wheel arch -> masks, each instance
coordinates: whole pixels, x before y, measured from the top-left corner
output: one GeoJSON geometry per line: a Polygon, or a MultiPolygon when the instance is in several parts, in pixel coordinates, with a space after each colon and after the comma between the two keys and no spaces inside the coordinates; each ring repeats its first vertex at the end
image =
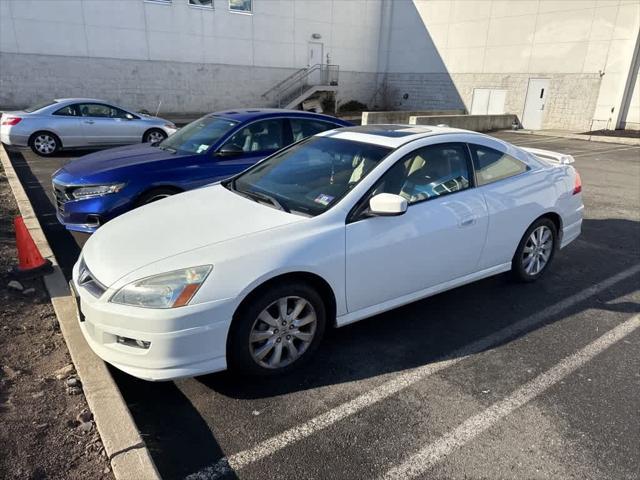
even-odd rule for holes
{"type": "Polygon", "coordinates": [[[563,226],[562,217],[557,212],[553,211],[549,211],[537,217],[533,222],[531,222],[527,228],[527,229],[537,221],[542,218],[547,218],[551,220],[554,224],[556,228],[557,232],[558,240],[558,244],[560,243],[562,236],[562,230],[563,226]]]}
{"type": "Polygon", "coordinates": [[[140,199],[145,195],[156,190],[172,190],[176,194],[181,193],[185,191],[184,189],[171,184],[159,184],[153,185],[148,187],[141,191],[135,196],[134,201],[134,205],[139,205],[140,199]]]}
{"type": "Polygon", "coordinates": [[[64,148],[64,144],[59,134],[57,133],[52,129],[39,129],[32,133],[29,137],[27,142],[30,147],[32,143],[32,142],[37,135],[42,133],[46,133],[54,136],[58,141],[60,145],[60,149],[64,148]]]}
{"type": "Polygon", "coordinates": [[[157,126],[150,126],[144,130],[141,140],[144,142],[146,135],[152,131],[157,131],[161,132],[167,139],[168,135],[167,132],[164,131],[161,127],[157,126]]]}
{"type": "Polygon", "coordinates": [[[267,289],[276,284],[284,282],[299,282],[307,284],[311,286],[318,291],[325,304],[327,316],[327,324],[334,327],[336,324],[337,307],[335,293],[332,287],[324,278],[317,274],[307,271],[292,271],[279,274],[263,281],[246,293],[238,305],[234,312],[234,319],[241,310],[255,298],[267,289]]]}

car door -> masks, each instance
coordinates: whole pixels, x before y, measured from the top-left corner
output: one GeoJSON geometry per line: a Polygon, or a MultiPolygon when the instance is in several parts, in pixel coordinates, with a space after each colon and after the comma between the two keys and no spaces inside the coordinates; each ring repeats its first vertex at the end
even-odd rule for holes
{"type": "Polygon", "coordinates": [[[399,161],[386,172],[355,208],[347,220],[346,231],[346,277],[348,310],[352,312],[424,290],[475,272],[483,249],[488,225],[487,209],[483,196],[473,186],[473,172],[467,146],[462,143],[445,143],[418,148],[399,161]],[[407,199],[408,209],[403,215],[390,217],[367,217],[368,199],[382,192],[398,194],[407,199]]]}
{"type": "Polygon", "coordinates": [[[134,143],[141,141],[141,135],[136,135],[125,112],[118,108],[106,104],[94,103],[82,103],[77,106],[80,114],[84,134],[88,145],[114,145],[134,143]]]}
{"type": "Polygon", "coordinates": [[[67,105],[55,111],[51,114],[50,121],[51,128],[60,138],[64,147],[73,147],[85,145],[84,133],[78,111],[74,105],[67,105]]]}

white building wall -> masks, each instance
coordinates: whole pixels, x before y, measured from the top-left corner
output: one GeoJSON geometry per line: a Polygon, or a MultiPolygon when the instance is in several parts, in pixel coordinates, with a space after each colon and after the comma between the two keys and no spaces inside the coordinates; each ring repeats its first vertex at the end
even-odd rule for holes
{"type": "Polygon", "coordinates": [[[339,101],[358,100],[372,107],[399,109],[471,109],[474,88],[506,89],[505,111],[522,117],[529,78],[550,78],[543,128],[586,129],[638,124],[638,89],[628,88],[634,47],[639,35],[640,0],[253,0],[253,12],[249,15],[229,11],[228,0],[214,0],[214,9],[190,7],[187,0],[174,0],[169,4],[140,0],[0,0],[0,107],[18,107],[52,97],[75,96],[102,97],[137,108],[155,109],[161,101],[163,112],[203,112],[231,107],[270,105],[274,99],[261,96],[271,86],[308,63],[308,42],[321,42],[332,63],[341,66],[339,101]]]}
{"type": "Polygon", "coordinates": [[[154,108],[162,100],[164,111],[200,112],[240,105],[267,105],[274,100],[260,96],[274,84],[308,63],[308,41],[321,42],[332,63],[339,64],[341,71],[341,100],[369,101],[375,92],[381,0],[254,0],[252,15],[229,11],[228,0],[214,0],[214,9],[191,7],[186,0],[174,0],[170,3],[135,0],[0,0],[0,106],[23,106],[37,99],[83,95],[103,97],[139,108],[154,108]],[[321,39],[312,39],[313,34],[319,34],[321,39]]]}
{"type": "Polygon", "coordinates": [[[406,0],[392,0],[391,39],[385,53],[388,58],[388,88],[386,102],[388,107],[413,109],[426,107],[470,109],[474,88],[498,88],[507,90],[506,111],[522,116],[529,78],[549,78],[551,82],[543,128],[589,129],[593,118],[601,117],[611,125],[616,123],[609,110],[620,111],[624,87],[630,67],[640,19],[640,3],[636,0],[406,0]]]}

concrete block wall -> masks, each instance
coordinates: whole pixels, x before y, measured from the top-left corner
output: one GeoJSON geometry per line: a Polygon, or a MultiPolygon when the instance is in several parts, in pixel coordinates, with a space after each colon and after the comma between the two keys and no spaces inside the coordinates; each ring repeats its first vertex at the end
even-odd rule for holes
{"type": "MultiPolygon", "coordinates": [[[[132,109],[146,109],[154,113],[161,101],[160,112],[186,114],[208,112],[230,108],[272,106],[272,99],[262,97],[262,93],[295,71],[295,69],[165,61],[126,60],[122,59],[0,53],[0,63],[2,70],[0,77],[0,105],[7,109],[20,108],[53,98],[86,96],[104,99],[132,109]]],[[[346,101],[353,99],[364,102],[369,100],[375,91],[376,73],[341,71],[341,88],[339,100],[346,101]]]]}
{"type": "Polygon", "coordinates": [[[474,88],[497,88],[507,90],[505,105],[505,112],[515,114],[520,118],[523,112],[529,78],[551,78],[549,95],[552,100],[548,102],[543,124],[546,129],[587,130],[590,126],[598,95],[600,83],[600,75],[596,73],[572,74],[505,74],[471,73],[446,74],[432,73],[395,73],[387,75],[389,103],[402,110],[421,109],[465,109],[470,112],[474,88]],[[408,98],[403,98],[406,93],[408,98]]]}

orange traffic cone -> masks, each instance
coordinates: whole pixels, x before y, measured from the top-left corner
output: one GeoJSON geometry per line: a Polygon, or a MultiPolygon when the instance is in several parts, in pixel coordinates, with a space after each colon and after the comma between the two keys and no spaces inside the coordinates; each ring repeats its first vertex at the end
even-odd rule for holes
{"type": "Polygon", "coordinates": [[[14,221],[19,262],[19,265],[14,267],[12,271],[14,275],[21,277],[33,277],[46,274],[52,271],[52,263],[47,259],[43,258],[39,251],[26,226],[22,217],[18,216],[14,221]]]}

